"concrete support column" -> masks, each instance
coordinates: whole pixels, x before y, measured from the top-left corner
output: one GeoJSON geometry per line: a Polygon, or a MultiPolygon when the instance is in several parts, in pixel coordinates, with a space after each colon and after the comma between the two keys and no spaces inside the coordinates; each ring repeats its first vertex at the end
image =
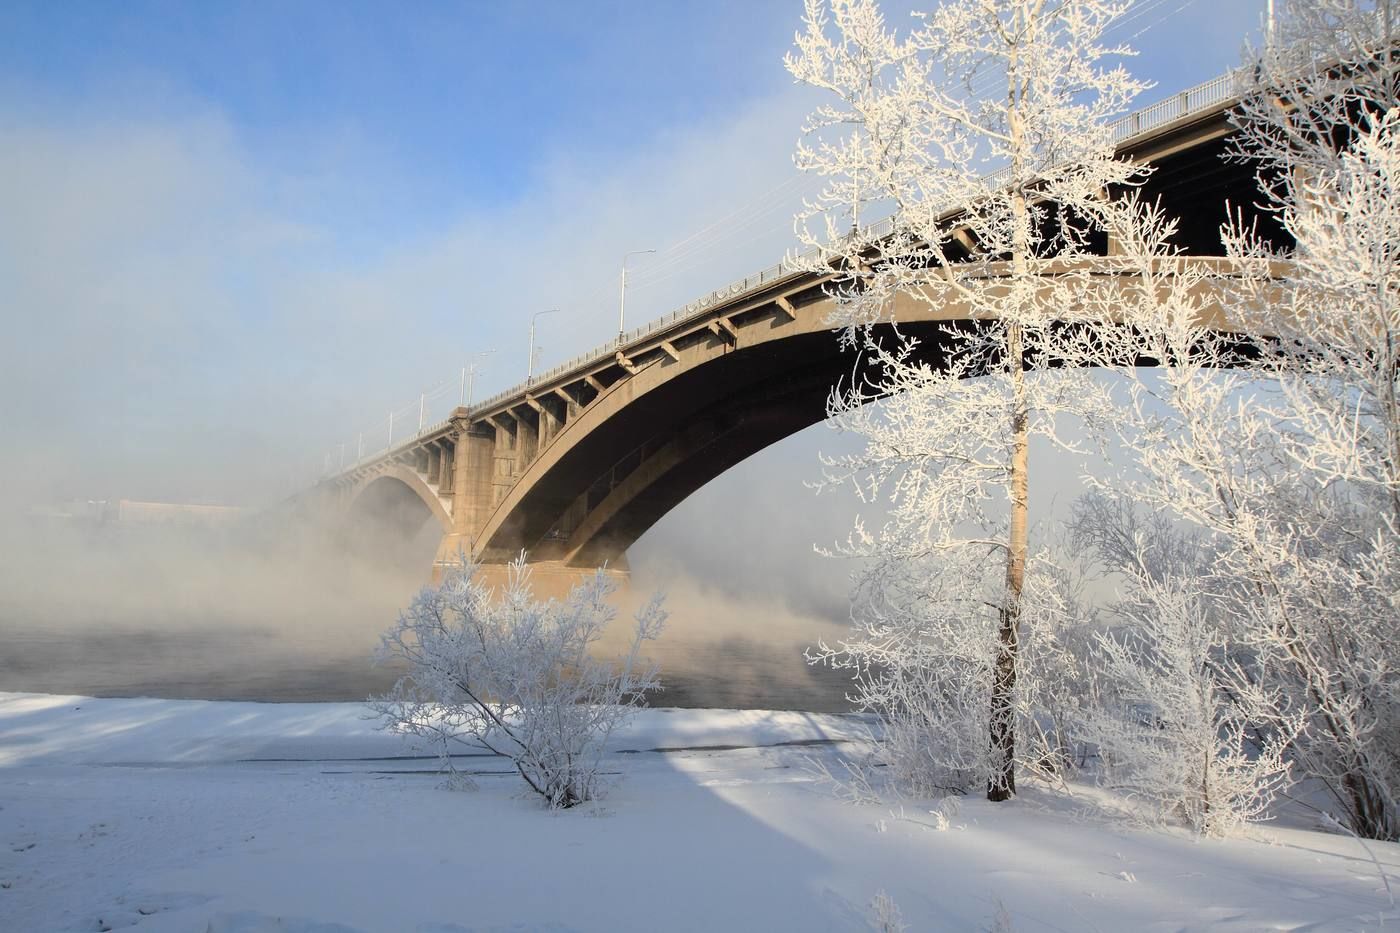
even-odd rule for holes
{"type": "Polygon", "coordinates": [[[441,449],[439,445],[435,443],[428,448],[427,475],[427,480],[430,485],[439,483],[441,475],[441,449]]]}
{"type": "Polygon", "coordinates": [[[439,450],[439,472],[440,480],[439,491],[442,496],[452,494],[455,488],[455,465],[454,448],[450,446],[441,446],[439,450]]]}
{"type": "Polygon", "coordinates": [[[493,451],[494,456],[491,503],[493,507],[503,499],[511,487],[518,472],[517,463],[518,452],[516,438],[518,427],[514,420],[507,418],[493,421],[495,427],[493,451]]]}
{"type": "MultiPolygon", "coordinates": [[[[442,449],[442,464],[440,468],[444,484],[450,484],[452,527],[439,546],[434,579],[440,578],[441,568],[455,563],[459,552],[471,557],[479,543],[476,539],[490,514],[492,506],[492,486],[495,456],[495,433],[489,425],[472,425],[462,408],[452,419],[451,447],[442,449]]],[[[450,490],[443,488],[444,496],[450,490]]]]}
{"type": "Polygon", "coordinates": [[[536,436],[536,450],[529,455],[531,460],[539,451],[544,449],[558,432],[561,424],[551,408],[551,400],[544,398],[534,398],[527,396],[526,401],[529,406],[535,413],[537,429],[536,436]]]}
{"type": "Polygon", "coordinates": [[[512,413],[517,421],[516,446],[516,469],[522,472],[535,457],[539,449],[539,416],[528,408],[516,408],[512,413]]]}

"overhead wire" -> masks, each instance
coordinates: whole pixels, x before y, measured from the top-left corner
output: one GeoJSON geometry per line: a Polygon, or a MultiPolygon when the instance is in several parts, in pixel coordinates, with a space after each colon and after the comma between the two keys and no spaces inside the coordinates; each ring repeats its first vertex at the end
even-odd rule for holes
{"type": "Polygon", "coordinates": [[[715,245],[730,245],[734,234],[770,219],[790,201],[787,195],[811,183],[807,176],[797,174],[770,188],[763,194],[746,202],[695,233],[658,252],[658,261],[651,262],[629,273],[629,281],[643,282],[652,280],[660,273],[678,264],[693,265],[694,257],[703,255],[715,245]]]}

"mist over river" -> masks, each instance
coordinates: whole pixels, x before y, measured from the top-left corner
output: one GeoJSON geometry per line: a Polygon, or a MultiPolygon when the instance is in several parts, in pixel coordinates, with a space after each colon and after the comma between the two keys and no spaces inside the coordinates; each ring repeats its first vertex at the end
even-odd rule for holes
{"type": "MultiPolygon", "coordinates": [[[[385,692],[393,683],[397,668],[370,665],[371,643],[362,655],[330,651],[319,656],[270,632],[240,631],[226,634],[192,630],[116,630],[61,633],[6,621],[0,629],[5,651],[0,656],[0,690],[119,697],[127,696],[291,702],[352,701],[385,692]]],[[[755,639],[733,637],[710,640],[674,636],[666,636],[649,654],[661,664],[665,690],[651,701],[660,706],[793,709],[834,712],[849,708],[843,699],[848,682],[845,674],[807,666],[801,659],[802,645],[768,646],[755,639]]]]}
{"type": "MultiPolygon", "coordinates": [[[[109,526],[32,518],[7,522],[0,576],[0,690],[93,695],[281,701],[348,701],[385,692],[400,671],[392,666],[371,664],[378,638],[425,580],[434,543],[431,528],[420,539],[376,552],[329,545],[326,535],[263,527],[231,529],[109,526]]],[[[653,700],[656,705],[795,709],[835,711],[846,709],[847,674],[806,664],[801,653],[819,638],[840,637],[844,606],[814,595],[809,606],[772,594],[738,593],[698,581],[676,570],[675,562],[644,557],[634,563],[631,589],[619,595],[618,636],[627,628],[629,605],[658,588],[667,591],[668,626],[647,653],[661,666],[665,692],[653,700]]]]}

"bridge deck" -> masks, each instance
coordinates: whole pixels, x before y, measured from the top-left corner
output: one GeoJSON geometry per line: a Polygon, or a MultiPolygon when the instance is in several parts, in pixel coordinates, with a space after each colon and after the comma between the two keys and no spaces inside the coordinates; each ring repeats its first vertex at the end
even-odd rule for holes
{"type": "MultiPolygon", "coordinates": [[[[803,258],[772,265],[471,407],[325,478],[317,486],[347,503],[385,501],[386,484],[423,502],[422,518],[435,517],[445,533],[438,560],[452,557],[459,548],[489,561],[507,560],[524,547],[537,560],[574,567],[621,561],[627,545],[698,484],[770,443],[821,418],[821,402],[832,382],[834,342],[827,334],[824,283],[831,277],[803,258]]],[[[1253,176],[1247,167],[1221,168],[1221,142],[1231,130],[1226,114],[1238,100],[1234,75],[1224,75],[1130,114],[1113,125],[1119,156],[1156,165],[1149,195],[1189,191],[1181,228],[1202,242],[1195,255],[1219,254],[1218,220],[1200,205],[1211,199],[1219,207],[1253,176]]],[[[875,241],[893,232],[888,218],[863,229],[875,241]]],[[[955,229],[963,208],[952,205],[943,217],[955,229]]]]}
{"type": "MultiPolygon", "coordinates": [[[[706,327],[717,315],[741,313],[744,306],[815,282],[815,277],[792,259],[785,259],[708,294],[552,368],[468,408],[468,417],[476,422],[519,406],[528,396],[560,392],[561,388],[618,365],[618,353],[633,364],[665,352],[666,337],[698,325],[706,327]]],[[[1153,103],[1116,121],[1113,126],[1120,155],[1144,161],[1163,157],[1219,137],[1229,131],[1222,117],[1239,99],[1236,72],[1229,72],[1153,103]]],[[[452,417],[425,427],[390,447],[365,456],[328,476],[352,475],[366,465],[416,447],[426,439],[444,436],[450,432],[452,417]]],[[[865,235],[874,238],[893,232],[892,218],[884,218],[865,227],[865,235]]],[[[951,223],[962,210],[954,206],[945,215],[951,223]]],[[[989,180],[996,181],[1002,172],[990,174],[989,180]]]]}

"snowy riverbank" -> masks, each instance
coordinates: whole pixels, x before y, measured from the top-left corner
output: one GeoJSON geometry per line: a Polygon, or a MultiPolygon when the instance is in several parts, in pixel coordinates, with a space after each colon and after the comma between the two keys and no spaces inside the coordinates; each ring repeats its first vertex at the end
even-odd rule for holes
{"type": "MultiPolygon", "coordinates": [[[[463,761],[481,785],[476,792],[443,791],[433,761],[415,760],[399,739],[379,731],[356,704],[264,704],[0,694],[0,930],[24,933],[133,929],[142,933],[357,933],[361,931],[868,930],[870,899],[883,888],[914,930],[985,930],[1003,907],[1015,930],[1356,930],[1400,923],[1370,856],[1354,839],[1299,829],[1264,827],[1247,840],[1201,841],[1183,832],[1131,827],[1093,815],[1098,794],[1030,788],[1008,806],[965,798],[946,831],[936,831],[928,803],[862,808],[837,802],[807,771],[806,758],[848,754],[861,730],[854,718],[790,712],[648,709],[614,743],[609,768],[625,775],[605,802],[552,814],[521,793],[505,762],[487,757],[463,761]]],[[[1370,846],[1391,877],[1400,876],[1400,845],[1370,846]]]]}

